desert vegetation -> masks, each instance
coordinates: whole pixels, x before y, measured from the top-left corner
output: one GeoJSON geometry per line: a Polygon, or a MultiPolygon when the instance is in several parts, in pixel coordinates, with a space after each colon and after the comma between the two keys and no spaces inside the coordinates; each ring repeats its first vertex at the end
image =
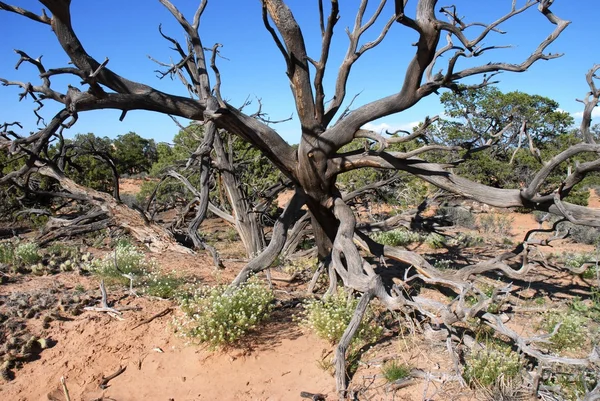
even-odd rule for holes
{"type": "MultiPolygon", "coordinates": [[[[317,1],[316,16],[321,40],[309,47],[293,8],[280,0],[262,0],[258,6],[265,28],[279,52],[291,89],[299,131],[298,144],[288,145],[261,107],[249,113],[250,104],[232,105],[221,91],[220,44],[204,44],[201,23],[210,4],[202,0],[192,16],[185,16],[168,0],[159,0],[185,33],[185,43],[159,28],[159,33],[174,52],[174,61],[159,63],[159,77],[179,78],[189,95],[169,94],[111,69],[111,60],[87,52],[73,25],[70,0],[40,0],[44,12],[38,13],[0,2],[0,12],[18,14],[25,24],[48,24],[71,65],[51,66],[17,49],[17,76],[30,67],[40,82],[1,77],[2,85],[20,88],[20,98],[34,101],[38,130],[25,134],[21,121],[5,121],[0,127],[1,242],[0,251],[1,392],[25,393],[17,384],[20,372],[30,371],[49,349],[59,352],[64,343],[49,334],[74,340],[85,331],[84,319],[116,329],[125,323],[131,332],[157,324],[189,345],[216,354],[239,349],[252,353],[252,346],[274,338],[268,327],[290,327],[322,340],[327,348],[315,364],[333,375],[331,390],[312,389],[310,381],[295,380],[307,391],[294,395],[315,399],[384,398],[418,385],[423,398],[483,397],[487,399],[595,399],[600,397],[600,208],[596,205],[600,183],[600,138],[591,118],[600,98],[596,64],[581,78],[584,109],[580,125],[551,98],[520,92],[503,92],[495,80],[497,73],[526,73],[531,66],[560,56],[549,51],[570,23],[552,12],[552,0],[513,1],[492,10],[495,16],[487,22],[466,22],[457,9],[431,0],[360,3],[353,12],[346,3],[317,1]],[[394,84],[388,95],[360,105],[347,93],[354,66],[394,30],[405,30],[417,38],[409,64],[394,84]],[[121,121],[133,109],[171,115],[179,130],[171,143],[159,143],[131,132],[110,139],[88,134],[69,135],[81,114],[103,109],[121,110],[121,121]],[[499,46],[485,44],[487,39],[501,35],[503,22],[535,17],[547,20],[548,35],[518,61],[494,62],[499,46]],[[426,97],[439,95],[444,115],[425,117],[412,131],[378,132],[364,128],[378,119],[410,110],[426,97]],[[346,52],[338,69],[329,66],[341,13],[355,12],[354,24],[347,29],[346,52]],[[171,263],[180,257],[202,262],[195,270],[171,263]],[[137,180],[135,194],[122,192],[124,177],[137,180]],[[78,82],[61,88],[53,81],[67,76],[78,82]],[[143,320],[130,318],[158,306],[160,310],[143,320]],[[44,119],[45,105],[58,106],[56,114],[44,119]]],[[[96,399],[111,399],[109,382],[141,371],[149,352],[94,380],[96,399]]],[[[56,397],[69,400],[69,383],[62,376],[56,397]]],[[[153,345],[151,352],[165,354],[165,349],[153,345]]]]}

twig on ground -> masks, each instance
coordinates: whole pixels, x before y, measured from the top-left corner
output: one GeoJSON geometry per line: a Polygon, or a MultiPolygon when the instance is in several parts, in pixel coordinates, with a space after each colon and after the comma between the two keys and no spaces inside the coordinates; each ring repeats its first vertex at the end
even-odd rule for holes
{"type": "Polygon", "coordinates": [[[310,399],[314,401],[325,401],[327,397],[326,396],[326,395],[318,393],[311,393],[303,391],[300,394],[301,398],[305,398],[310,399]]]}
{"type": "Polygon", "coordinates": [[[71,400],[64,376],[61,376],[60,380],[65,397],[66,401],[71,401],[71,400]]]}
{"type": "Polygon", "coordinates": [[[117,377],[126,371],[126,366],[120,366],[118,370],[114,373],[106,377],[103,376],[99,386],[101,389],[105,389],[109,387],[108,385],[109,381],[117,377]]]}
{"type": "Polygon", "coordinates": [[[133,330],[145,324],[147,324],[158,318],[165,316],[170,313],[171,313],[173,308],[169,307],[164,310],[156,314],[149,318],[144,320],[132,328],[132,330],[133,330]]]}

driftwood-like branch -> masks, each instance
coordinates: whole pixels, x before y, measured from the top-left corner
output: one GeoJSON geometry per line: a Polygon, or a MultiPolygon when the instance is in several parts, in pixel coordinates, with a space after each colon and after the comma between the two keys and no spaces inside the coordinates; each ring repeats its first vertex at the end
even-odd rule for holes
{"type": "Polygon", "coordinates": [[[109,387],[108,384],[110,381],[125,372],[126,368],[126,366],[120,366],[115,373],[112,374],[108,376],[102,376],[102,378],[99,385],[100,389],[105,389],[109,387]]]}
{"type": "Polygon", "coordinates": [[[104,280],[101,280],[100,286],[101,296],[101,300],[100,307],[85,307],[84,309],[88,311],[101,312],[105,312],[116,319],[123,320],[120,316],[123,313],[118,310],[109,306],[107,298],[107,294],[106,289],[104,284],[104,280]]]}
{"type": "Polygon", "coordinates": [[[368,291],[363,293],[358,303],[353,316],[350,322],[344,332],[337,346],[334,359],[336,375],[336,384],[339,400],[346,399],[347,380],[346,365],[346,352],[359,328],[373,295],[370,291],[368,291]]]}
{"type": "Polygon", "coordinates": [[[597,107],[600,100],[600,91],[597,87],[594,80],[599,77],[595,74],[600,68],[600,64],[596,64],[590,69],[586,75],[587,82],[590,89],[585,98],[578,101],[584,103],[584,108],[580,130],[586,142],[592,144],[596,143],[594,138],[590,130],[590,127],[592,119],[592,113],[596,106],[597,107]]]}
{"type": "Polygon", "coordinates": [[[304,203],[304,195],[296,192],[290,200],[281,216],[278,219],[274,227],[271,241],[265,250],[248,263],[238,274],[231,284],[230,289],[232,290],[248,280],[251,274],[257,273],[270,267],[282,250],[287,238],[287,231],[294,222],[297,217],[297,212],[304,203]]]}
{"type": "MultiPolygon", "coordinates": [[[[598,152],[598,145],[584,144],[578,144],[569,148],[548,162],[534,178],[527,188],[523,190],[494,188],[466,179],[448,171],[445,166],[435,163],[430,163],[418,158],[398,159],[385,152],[380,155],[354,155],[331,160],[331,169],[328,174],[335,174],[363,167],[371,167],[406,171],[440,188],[463,197],[496,207],[527,207],[534,210],[547,211],[562,216],[563,214],[554,200],[554,195],[540,196],[535,196],[535,191],[542,183],[544,178],[562,161],[582,152],[598,152]]],[[[572,219],[589,222],[591,226],[600,227],[600,210],[571,204],[567,202],[561,202],[562,207],[571,215],[572,219]]]]}
{"type": "Polygon", "coordinates": [[[520,351],[534,358],[544,364],[558,364],[587,367],[589,366],[600,367],[600,352],[596,346],[586,358],[575,358],[561,357],[545,354],[533,348],[530,344],[536,342],[536,339],[530,339],[524,338],[514,331],[506,326],[498,316],[488,313],[482,315],[487,324],[500,334],[512,339],[520,351]]]}
{"type": "Polygon", "coordinates": [[[66,401],[71,401],[70,395],[68,390],[64,376],[61,376],[60,381],[66,401]]]}

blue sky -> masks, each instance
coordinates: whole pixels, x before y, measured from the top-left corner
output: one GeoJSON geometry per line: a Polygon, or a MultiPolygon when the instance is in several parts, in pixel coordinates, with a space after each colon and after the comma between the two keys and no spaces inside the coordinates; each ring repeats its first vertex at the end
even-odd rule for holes
{"type": "MultiPolygon", "coordinates": [[[[261,99],[264,110],[274,121],[296,115],[282,58],[262,24],[260,1],[212,0],[208,5],[200,27],[204,46],[209,47],[217,42],[223,44],[221,51],[225,59],[218,60],[222,78],[222,94],[232,104],[241,105],[247,97],[255,102],[245,110],[252,112],[257,106],[257,99],[261,99]]],[[[82,0],[73,0],[72,11],[75,29],[87,51],[99,61],[110,58],[109,67],[125,77],[148,84],[166,92],[187,95],[180,81],[167,79],[159,80],[154,71],[159,67],[146,56],[167,62],[176,55],[158,32],[158,25],[162,22],[164,32],[184,42],[182,31],[167,10],[158,1],[144,0],[90,2],[82,0]]],[[[505,73],[498,77],[502,91],[518,90],[550,97],[558,101],[562,109],[575,115],[584,108],[574,99],[583,97],[588,89],[584,75],[594,63],[600,63],[600,57],[594,49],[597,40],[595,32],[600,6],[599,0],[556,0],[551,9],[559,16],[573,22],[549,50],[554,53],[565,53],[560,59],[538,62],[527,72],[519,74],[505,73]]],[[[395,24],[381,46],[365,54],[354,67],[348,87],[348,99],[360,92],[353,105],[357,106],[395,92],[401,87],[406,65],[414,53],[415,34],[399,24],[395,24]]],[[[0,10],[0,77],[10,80],[40,82],[32,65],[24,65],[17,71],[13,69],[18,57],[12,49],[23,50],[33,57],[42,56],[46,68],[65,67],[68,61],[48,26],[0,10]]],[[[71,136],[79,132],[112,137],[132,131],[157,141],[170,141],[178,129],[168,116],[142,111],[130,111],[122,123],[118,119],[121,111],[94,111],[80,114],[79,120],[67,135],[71,136]]],[[[485,41],[485,45],[514,45],[509,49],[496,50],[476,60],[477,64],[493,61],[521,62],[554,28],[534,7],[501,26],[507,33],[503,35],[492,35],[485,41]]],[[[15,87],[0,87],[0,121],[21,121],[28,132],[36,128],[31,98],[18,102],[19,89],[15,87]]],[[[338,24],[326,80],[329,95],[348,43],[344,29],[353,23],[357,0],[340,1],[341,20],[338,24]]],[[[454,3],[468,22],[492,22],[510,9],[511,0],[460,0],[447,3],[441,1],[438,6],[454,3]]],[[[306,39],[309,55],[318,59],[320,43],[316,0],[289,0],[289,4],[300,23],[306,39]]],[[[428,116],[442,112],[436,95],[432,95],[408,111],[372,123],[371,128],[406,128],[428,116]]],[[[300,137],[297,119],[274,126],[289,143],[297,143],[300,137]]],[[[190,20],[198,1],[172,0],[190,20]]],[[[79,85],[78,80],[58,77],[52,80],[54,89],[64,92],[67,84],[79,85]]],[[[12,4],[40,13],[43,6],[31,0],[16,1],[12,4]]],[[[49,120],[58,107],[50,102],[40,112],[49,120]]],[[[379,31],[375,28],[365,34],[363,43],[376,37],[379,31]]],[[[412,15],[415,1],[408,1],[407,14],[412,15]]],[[[389,0],[385,16],[393,13],[393,2],[389,0]]],[[[368,9],[373,9],[378,2],[371,1],[368,9]]]]}

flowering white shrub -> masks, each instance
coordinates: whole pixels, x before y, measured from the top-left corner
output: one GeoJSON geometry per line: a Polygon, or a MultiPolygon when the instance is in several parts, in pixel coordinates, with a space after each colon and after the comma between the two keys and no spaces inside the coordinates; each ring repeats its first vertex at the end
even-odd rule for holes
{"type": "Polygon", "coordinates": [[[465,359],[465,368],[463,375],[468,384],[474,384],[485,387],[492,387],[497,384],[498,380],[515,378],[520,374],[523,364],[520,356],[507,345],[489,342],[484,348],[470,353],[465,359]]]}
{"type": "Polygon", "coordinates": [[[14,257],[17,262],[18,263],[23,266],[28,266],[36,263],[41,260],[41,256],[39,253],[39,249],[38,245],[34,243],[29,242],[27,243],[22,243],[16,246],[14,250],[14,257]]]}
{"type": "Polygon", "coordinates": [[[229,293],[224,292],[228,288],[224,286],[206,287],[198,289],[196,294],[182,300],[180,309],[186,314],[184,318],[176,320],[176,326],[184,335],[209,344],[213,348],[235,342],[269,315],[271,311],[271,305],[274,298],[272,291],[259,282],[252,280],[229,293]]]}
{"type": "Polygon", "coordinates": [[[115,268],[115,263],[121,271],[127,274],[131,273],[136,274],[145,273],[149,268],[153,267],[153,264],[146,262],[145,254],[137,249],[134,245],[126,242],[121,242],[115,247],[114,251],[108,253],[101,259],[97,259],[93,260],[89,267],[90,270],[101,275],[108,276],[120,276],[119,270],[115,268]]]}
{"type": "MultiPolygon", "coordinates": [[[[359,300],[348,295],[344,289],[340,288],[337,293],[330,296],[326,296],[322,300],[314,299],[307,300],[304,304],[305,309],[301,321],[302,324],[312,330],[321,338],[333,343],[338,343],[351,320],[359,300]]],[[[371,308],[368,308],[356,334],[353,339],[353,342],[365,342],[376,341],[382,334],[383,328],[373,322],[374,313],[371,308]]]]}
{"type": "Polygon", "coordinates": [[[0,263],[5,264],[10,264],[14,263],[14,246],[12,242],[0,242],[0,263]]]}

